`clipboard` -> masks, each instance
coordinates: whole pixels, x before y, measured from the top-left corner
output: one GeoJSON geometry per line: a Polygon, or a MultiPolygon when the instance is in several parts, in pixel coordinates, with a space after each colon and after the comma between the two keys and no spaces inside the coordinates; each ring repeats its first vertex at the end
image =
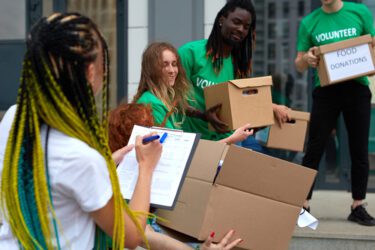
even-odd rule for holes
{"type": "MultiPolygon", "coordinates": [[[[131,136],[129,140],[129,144],[134,144],[137,135],[143,135],[155,132],[160,135],[167,132],[168,136],[163,144],[163,151],[160,159],[156,167],[152,178],[150,204],[153,207],[173,210],[180,192],[186,175],[190,165],[201,134],[184,132],[181,130],[177,130],[155,127],[145,127],[134,125],[131,136]]],[[[120,163],[117,169],[121,192],[125,199],[130,200],[134,191],[138,175],[138,164],[136,160],[135,150],[131,150],[120,163]]]]}

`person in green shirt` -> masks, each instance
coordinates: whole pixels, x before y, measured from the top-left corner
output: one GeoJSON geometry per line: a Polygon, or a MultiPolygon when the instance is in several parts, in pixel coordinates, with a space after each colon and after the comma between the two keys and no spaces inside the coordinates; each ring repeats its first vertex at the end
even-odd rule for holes
{"type": "MultiPolygon", "coordinates": [[[[121,104],[109,113],[108,122],[108,142],[114,158],[120,153],[122,158],[131,145],[129,147],[128,142],[134,125],[137,125],[149,127],[154,126],[154,120],[153,111],[150,105],[146,104],[138,104],[133,103],[129,104],[121,104]]],[[[174,239],[174,235],[168,235],[160,229],[158,225],[154,226],[156,222],[153,220],[145,227],[145,234],[151,249],[156,250],[173,250],[177,249],[182,250],[194,250],[187,243],[174,239]]],[[[230,229],[221,240],[216,244],[212,242],[214,235],[209,235],[204,243],[192,243],[197,246],[202,250],[230,250],[239,244],[243,239],[234,236],[236,231],[230,229]]],[[[144,242],[141,246],[145,247],[144,242]]]]}
{"type": "MultiPolygon", "coordinates": [[[[202,112],[190,106],[188,102],[194,103],[198,101],[189,96],[189,83],[177,52],[175,48],[170,44],[165,42],[156,42],[150,44],[143,53],[141,74],[140,81],[137,92],[133,99],[133,103],[144,104],[149,104],[152,109],[155,125],[173,129],[181,129],[186,131],[186,127],[183,127],[184,120],[190,115],[199,116],[200,119],[214,123],[216,112],[214,109],[211,115],[207,112],[202,112]]],[[[248,123],[236,130],[233,134],[229,134],[221,139],[222,142],[229,143],[236,143],[244,140],[253,133],[248,123]]],[[[198,131],[189,131],[190,132],[200,132],[198,131]]]]}
{"type": "MultiPolygon", "coordinates": [[[[213,85],[235,79],[251,77],[252,71],[252,56],[255,43],[255,37],[256,15],[254,7],[251,0],[229,0],[216,16],[212,30],[208,39],[193,41],[186,44],[179,48],[179,54],[191,87],[191,94],[195,101],[188,101],[191,106],[203,112],[206,108],[203,91],[204,88],[213,85]]],[[[186,131],[201,132],[203,138],[211,140],[219,140],[229,135],[231,133],[223,133],[226,129],[214,131],[210,130],[206,121],[193,117],[187,117],[184,121],[183,126],[186,131]]],[[[281,124],[289,119],[286,106],[273,104],[275,116],[281,124]]],[[[255,138],[251,136],[241,144],[245,146],[264,153],[264,151],[255,138]]]]}
{"type": "MultiPolygon", "coordinates": [[[[313,103],[309,127],[309,134],[307,148],[302,164],[307,167],[317,169],[328,139],[336,124],[338,116],[342,112],[348,133],[351,162],[351,185],[353,202],[348,220],[367,226],[375,226],[375,219],[368,214],[363,204],[366,194],[369,172],[368,145],[371,103],[371,93],[368,86],[369,82],[366,76],[321,88],[318,76],[315,71],[313,98],[313,103]]],[[[318,46],[328,44],[368,34],[372,36],[375,44],[375,33],[372,14],[365,5],[337,0],[321,0],[323,6],[303,18],[299,27],[297,47],[298,53],[295,62],[298,71],[302,72],[309,67],[316,68],[319,64],[319,58],[314,54],[318,46]]],[[[312,188],[304,205],[305,208],[309,209],[308,201],[312,198],[312,188]]]]}

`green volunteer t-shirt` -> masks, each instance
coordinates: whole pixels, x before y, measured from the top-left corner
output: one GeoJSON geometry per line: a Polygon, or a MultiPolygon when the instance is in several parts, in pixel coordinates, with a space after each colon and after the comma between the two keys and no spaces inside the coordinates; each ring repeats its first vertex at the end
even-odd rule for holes
{"type": "MultiPolygon", "coordinates": [[[[367,34],[375,37],[375,30],[373,24],[373,16],[369,9],[365,5],[351,2],[343,2],[343,6],[339,11],[332,13],[327,13],[322,10],[322,8],[317,9],[307,16],[302,20],[299,28],[297,44],[297,50],[300,52],[307,52],[311,47],[323,45],[332,43],[357,37],[367,34]]],[[[367,86],[369,83],[368,77],[360,77],[355,80],[367,86]]],[[[315,87],[321,85],[317,74],[315,74],[315,87]]]]}
{"type": "MultiPolygon", "coordinates": [[[[145,91],[137,101],[137,104],[147,104],[151,105],[153,117],[154,118],[155,126],[157,126],[161,124],[169,111],[163,102],[153,94],[149,91],[145,91]]],[[[178,124],[179,123],[181,123],[182,119],[182,115],[176,113],[172,113],[168,118],[165,125],[166,128],[175,129],[179,129],[178,124]]]]}
{"type": "MultiPolygon", "coordinates": [[[[219,74],[215,73],[212,62],[212,57],[206,58],[206,46],[207,40],[197,40],[183,45],[178,51],[181,58],[181,62],[192,85],[190,96],[189,105],[202,111],[206,110],[203,88],[230,80],[234,79],[233,65],[231,56],[224,59],[222,68],[219,74]]],[[[208,129],[208,123],[200,119],[187,116],[183,124],[183,131],[196,132],[202,133],[202,139],[219,140],[229,136],[232,133],[218,133],[208,129]]]]}

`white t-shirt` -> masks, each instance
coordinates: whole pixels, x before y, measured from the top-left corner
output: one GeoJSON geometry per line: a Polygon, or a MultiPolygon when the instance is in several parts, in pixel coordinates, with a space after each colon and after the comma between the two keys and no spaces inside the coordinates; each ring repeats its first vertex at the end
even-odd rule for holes
{"type": "MultiPolygon", "coordinates": [[[[57,130],[51,128],[49,132],[48,147],[48,165],[53,203],[58,221],[59,225],[59,236],[62,249],[92,249],[94,244],[95,230],[95,224],[89,213],[105,206],[112,196],[112,189],[108,172],[104,158],[94,149],[90,147],[85,143],[77,139],[68,136],[57,130]]],[[[16,106],[12,106],[7,112],[0,124],[0,174],[2,174],[3,164],[5,149],[9,133],[16,110],[16,106]]],[[[7,222],[3,220],[3,225],[0,230],[0,249],[18,249],[18,243],[14,238],[7,222]]],[[[43,148],[45,144],[47,127],[43,125],[41,129],[41,136],[43,148]]]]}

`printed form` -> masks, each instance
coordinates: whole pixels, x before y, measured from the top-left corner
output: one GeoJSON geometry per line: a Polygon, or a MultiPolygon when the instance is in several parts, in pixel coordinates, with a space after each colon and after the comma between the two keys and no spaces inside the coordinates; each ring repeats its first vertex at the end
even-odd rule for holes
{"type": "MultiPolygon", "coordinates": [[[[155,169],[153,176],[151,188],[151,205],[155,207],[167,208],[172,209],[175,204],[193,155],[200,135],[193,133],[188,133],[178,130],[173,130],[155,127],[149,128],[135,125],[129,140],[129,144],[135,144],[135,139],[137,135],[145,135],[155,131],[161,138],[164,133],[168,134],[163,144],[163,148],[161,158],[155,169]]],[[[119,165],[117,169],[122,195],[126,199],[131,199],[137,181],[138,173],[138,164],[136,160],[135,148],[125,156],[123,160],[119,165]]]]}

